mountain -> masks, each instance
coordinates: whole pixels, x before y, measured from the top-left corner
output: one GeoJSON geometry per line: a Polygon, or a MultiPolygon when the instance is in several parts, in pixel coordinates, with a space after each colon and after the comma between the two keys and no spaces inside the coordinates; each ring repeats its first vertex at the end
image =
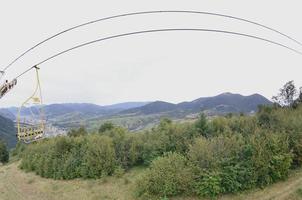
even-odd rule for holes
{"type": "Polygon", "coordinates": [[[120,112],[120,114],[128,114],[130,113],[139,115],[142,114],[146,115],[150,114],[154,114],[162,112],[165,112],[173,110],[178,107],[176,105],[171,103],[160,101],[157,101],[150,103],[140,107],[130,109],[120,112]]]}
{"type": "Polygon", "coordinates": [[[1,110],[0,108],[0,116],[4,117],[5,118],[9,119],[13,121],[16,119],[16,115],[17,111],[16,112],[12,112],[11,110],[6,108],[2,108],[1,110]]]}
{"type": "Polygon", "coordinates": [[[262,105],[271,104],[271,102],[267,99],[261,95],[257,94],[255,94],[248,96],[244,96],[239,94],[225,93],[224,93],[219,95],[212,97],[199,98],[191,102],[186,102],[178,104],[178,107],[182,109],[186,109],[191,111],[192,112],[210,110],[215,110],[219,111],[223,113],[227,112],[231,112],[238,113],[238,112],[249,113],[255,111],[257,111],[258,107],[258,105],[262,105]]]}
{"type": "Polygon", "coordinates": [[[127,114],[138,115],[145,114],[145,115],[158,113],[168,113],[173,114],[180,113],[189,114],[202,112],[206,112],[211,115],[218,115],[228,113],[238,113],[242,112],[245,113],[249,113],[257,111],[258,105],[264,105],[271,104],[271,102],[263,96],[258,94],[254,94],[249,96],[245,96],[238,94],[224,93],[213,97],[205,97],[194,100],[190,102],[183,102],[178,104],[174,104],[166,102],[159,101],[148,104],[144,106],[132,109],[125,110],[119,113],[122,114],[127,114]]]}
{"type": "Polygon", "coordinates": [[[1,116],[0,117],[0,139],[4,140],[6,143],[8,147],[8,148],[12,148],[16,145],[17,141],[16,136],[15,137],[16,132],[13,121],[9,119],[5,118],[1,116]]]}
{"type": "MultiPolygon", "coordinates": [[[[46,118],[49,120],[60,118],[70,119],[72,118],[83,119],[103,116],[115,114],[124,110],[130,109],[138,107],[143,106],[150,102],[127,102],[125,103],[116,104],[105,106],[100,106],[95,104],[83,103],[73,103],[55,104],[45,105],[43,108],[46,118]]],[[[0,115],[4,117],[8,118],[12,120],[15,120],[18,113],[18,107],[11,107],[9,108],[4,108],[0,109],[0,115]]],[[[38,114],[38,107],[27,107],[22,110],[21,113],[22,116],[26,116],[31,115],[31,113],[38,114]]]]}
{"type": "Polygon", "coordinates": [[[120,103],[106,106],[102,106],[108,109],[115,109],[124,110],[140,107],[148,104],[152,102],[127,102],[123,103],[120,103]]]}
{"type": "MultiPolygon", "coordinates": [[[[228,93],[224,93],[219,95],[211,97],[204,97],[188,102],[184,102],[176,104],[162,101],[148,102],[129,102],[105,106],[101,106],[93,104],[83,103],[76,103],[54,104],[44,106],[45,115],[48,123],[61,128],[76,128],[82,125],[86,126],[92,130],[98,129],[101,123],[108,121],[124,126],[131,130],[139,130],[157,124],[162,117],[167,117],[176,120],[190,119],[195,118],[201,112],[205,112],[208,116],[223,115],[230,113],[244,113],[249,114],[257,111],[258,105],[271,104],[270,101],[261,95],[255,94],[249,96],[245,96],[238,94],[228,93]]],[[[18,112],[18,108],[10,108],[0,109],[0,115],[14,120],[18,112]]],[[[25,108],[22,112],[22,116],[30,115],[31,112],[38,112],[37,107],[33,107],[29,108],[25,108]]]]}
{"type": "Polygon", "coordinates": [[[101,124],[108,121],[121,125],[131,130],[139,130],[151,127],[159,123],[160,119],[164,117],[167,117],[174,120],[194,120],[200,112],[204,112],[206,115],[210,116],[225,115],[229,113],[240,113],[251,114],[257,111],[259,105],[271,105],[270,101],[261,95],[255,94],[249,96],[245,96],[238,94],[228,93],[224,93],[219,95],[211,97],[204,97],[188,102],[184,102],[176,104],[162,101],[155,101],[140,107],[124,110],[114,115],[97,118],[86,121],[87,126],[96,129],[101,124]]]}

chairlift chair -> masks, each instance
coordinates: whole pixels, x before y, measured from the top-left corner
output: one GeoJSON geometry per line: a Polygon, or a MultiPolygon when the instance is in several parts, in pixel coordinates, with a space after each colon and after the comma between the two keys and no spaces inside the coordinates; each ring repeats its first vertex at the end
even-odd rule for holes
{"type": "Polygon", "coordinates": [[[33,94],[23,103],[19,109],[18,113],[17,122],[17,136],[18,140],[23,142],[26,143],[30,143],[41,139],[44,138],[45,132],[45,124],[42,97],[41,88],[39,76],[39,71],[38,73],[39,68],[35,67],[36,69],[36,76],[37,82],[35,90],[33,94]],[[29,115],[25,115],[22,111],[26,110],[24,109],[29,109],[29,115]],[[21,117],[23,120],[23,122],[21,122],[21,117]],[[35,109],[35,111],[32,110],[35,109]]]}

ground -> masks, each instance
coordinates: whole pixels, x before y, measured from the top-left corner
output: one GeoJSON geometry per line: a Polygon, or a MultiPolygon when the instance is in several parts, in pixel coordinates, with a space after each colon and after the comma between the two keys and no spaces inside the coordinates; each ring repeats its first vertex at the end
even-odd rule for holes
{"type": "MultiPolygon", "coordinates": [[[[32,173],[26,173],[18,169],[18,162],[13,162],[4,166],[0,166],[0,200],[81,200],[134,200],[133,189],[134,191],[134,183],[138,176],[142,173],[144,169],[138,168],[132,170],[121,177],[109,177],[97,180],[80,180],[80,179],[68,181],[46,179],[38,176],[32,173]]],[[[302,200],[302,170],[300,170],[292,173],[292,174],[287,181],[277,183],[262,190],[249,191],[238,195],[227,195],[217,198],[221,200],[262,200],[302,200]]],[[[188,198],[179,197],[171,200],[198,200],[194,197],[188,198]]]]}

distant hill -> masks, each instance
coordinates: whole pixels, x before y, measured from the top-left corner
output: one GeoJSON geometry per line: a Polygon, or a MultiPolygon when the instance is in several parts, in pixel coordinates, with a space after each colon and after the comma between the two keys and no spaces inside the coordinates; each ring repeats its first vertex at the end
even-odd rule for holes
{"type": "Polygon", "coordinates": [[[131,130],[139,130],[147,128],[150,128],[159,123],[160,118],[167,117],[173,120],[192,120],[196,119],[199,113],[204,112],[208,116],[225,115],[229,113],[239,113],[252,114],[257,111],[259,105],[268,105],[272,103],[262,95],[256,94],[245,96],[238,94],[224,93],[219,95],[211,97],[204,97],[188,102],[184,102],[177,104],[167,102],[159,101],[152,102],[143,106],[122,111],[114,115],[97,118],[91,120],[87,120],[86,123],[89,127],[97,128],[101,124],[108,121],[121,125],[131,130]]]}
{"type": "Polygon", "coordinates": [[[171,112],[180,113],[178,112],[187,113],[198,113],[203,111],[208,113],[212,115],[218,115],[228,113],[249,113],[257,111],[258,105],[264,105],[271,104],[271,102],[263,96],[258,94],[254,94],[249,96],[245,96],[238,94],[225,93],[212,97],[205,97],[194,100],[190,102],[183,102],[178,104],[174,104],[166,102],[159,101],[151,103],[141,107],[125,110],[119,113],[122,114],[132,114],[137,115],[146,114],[144,115],[152,114],[156,114],[169,112],[171,115],[171,112]]]}
{"type": "MultiPolygon", "coordinates": [[[[1,108],[3,109],[0,109],[0,116],[1,116],[14,121],[16,118],[15,112],[13,112],[9,109],[5,108],[1,108]]],[[[17,111],[16,112],[17,114],[17,111]]]]}
{"type": "MultiPolygon", "coordinates": [[[[87,126],[90,130],[96,129],[104,122],[109,121],[126,127],[131,130],[139,130],[147,127],[151,127],[159,122],[160,118],[167,117],[176,120],[191,119],[196,117],[198,113],[203,112],[209,116],[222,115],[229,113],[244,113],[249,114],[257,111],[258,105],[271,104],[270,101],[261,95],[255,94],[249,96],[245,96],[238,94],[228,93],[224,93],[219,95],[211,97],[204,97],[188,102],[184,102],[177,104],[162,101],[148,102],[129,102],[105,106],[101,106],[93,104],[83,103],[76,103],[54,104],[44,106],[45,115],[48,122],[55,126],[62,128],[75,128],[83,125],[87,126]]],[[[0,115],[14,120],[17,114],[18,108],[10,108],[0,109],[0,115]]],[[[22,115],[30,115],[30,109],[28,108],[22,111],[22,115]]],[[[32,108],[32,112],[36,112],[36,108],[32,108]]]]}
{"type": "Polygon", "coordinates": [[[115,109],[124,110],[140,107],[148,104],[151,102],[127,102],[123,103],[120,103],[106,106],[102,106],[108,109],[115,109]]]}
{"type": "Polygon", "coordinates": [[[130,113],[139,115],[142,114],[146,115],[150,114],[154,114],[158,113],[165,112],[173,110],[177,108],[177,105],[171,103],[160,101],[156,101],[140,107],[130,109],[120,112],[120,114],[128,114],[130,113]]]}
{"type": "Polygon", "coordinates": [[[9,119],[5,118],[1,116],[0,117],[0,139],[4,140],[7,144],[8,147],[11,148],[15,146],[17,142],[16,135],[15,137],[16,132],[13,121],[12,121],[9,119]]]}
{"type": "MultiPolygon", "coordinates": [[[[115,114],[124,110],[133,108],[143,106],[150,102],[127,102],[125,103],[116,104],[105,106],[100,106],[95,104],[83,103],[73,103],[55,104],[45,105],[43,108],[47,119],[51,120],[59,118],[66,118],[64,119],[71,118],[84,119],[89,118],[98,117],[115,114]]],[[[0,109],[0,115],[4,117],[8,118],[12,120],[15,120],[18,113],[18,108],[14,107],[4,108],[0,109]]],[[[37,107],[31,107],[29,108],[24,108],[21,113],[23,115],[30,115],[32,111],[33,113],[37,113],[37,107]]]]}

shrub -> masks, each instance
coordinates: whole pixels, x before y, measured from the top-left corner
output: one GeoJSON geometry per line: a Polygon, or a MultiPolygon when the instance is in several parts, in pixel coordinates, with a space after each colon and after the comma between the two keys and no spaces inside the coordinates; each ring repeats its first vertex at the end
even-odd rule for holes
{"type": "Polygon", "coordinates": [[[68,135],[68,136],[72,137],[76,137],[81,136],[89,134],[88,133],[85,128],[86,127],[81,127],[78,129],[73,129],[67,133],[68,135]]]}
{"type": "Polygon", "coordinates": [[[255,177],[257,182],[257,186],[262,187],[268,185],[277,181],[281,179],[285,179],[289,172],[290,167],[292,163],[292,154],[289,148],[288,140],[286,135],[282,134],[275,134],[263,132],[259,132],[252,136],[248,139],[252,147],[252,152],[251,163],[256,172],[255,177]]]}
{"type": "Polygon", "coordinates": [[[176,152],[181,154],[185,154],[189,150],[189,146],[193,143],[195,137],[200,136],[200,133],[196,131],[196,127],[191,123],[186,123],[174,124],[169,121],[162,121],[159,127],[153,128],[150,132],[146,132],[142,137],[143,145],[142,154],[141,154],[144,164],[149,165],[153,160],[167,152],[176,152]]]}
{"type": "Polygon", "coordinates": [[[24,151],[25,151],[26,145],[24,143],[20,142],[18,142],[16,146],[12,151],[12,156],[16,156],[17,158],[21,158],[24,151]]]}
{"type": "Polygon", "coordinates": [[[197,194],[203,196],[211,196],[220,194],[216,192],[233,193],[254,187],[262,187],[287,177],[292,161],[292,153],[290,152],[287,136],[281,133],[272,133],[261,131],[245,137],[233,135],[234,136],[220,136],[209,139],[202,138],[196,139],[195,143],[191,146],[188,156],[193,165],[197,168],[195,175],[197,177],[197,194]]]}
{"type": "Polygon", "coordinates": [[[203,174],[201,179],[195,183],[195,190],[196,194],[202,197],[209,197],[213,198],[217,196],[219,194],[223,193],[224,191],[222,187],[222,181],[221,174],[218,172],[215,171],[211,172],[206,172],[203,174]]]}
{"type": "Polygon", "coordinates": [[[197,138],[194,143],[190,148],[188,155],[190,160],[193,164],[201,169],[212,169],[219,168],[224,162],[224,164],[231,161],[238,156],[242,149],[243,143],[241,136],[230,136],[232,137],[224,136],[215,137],[210,139],[203,138],[197,138]]]}
{"type": "Polygon", "coordinates": [[[204,113],[200,114],[200,115],[198,119],[195,123],[195,126],[197,130],[202,136],[207,137],[209,136],[209,129],[207,119],[204,113]]]}
{"type": "Polygon", "coordinates": [[[140,178],[137,184],[137,189],[140,195],[154,195],[162,197],[170,196],[174,196],[178,194],[184,193],[189,191],[193,180],[192,171],[188,165],[187,166],[187,161],[185,157],[179,154],[175,153],[168,153],[161,157],[155,159],[152,163],[150,167],[141,179],[140,178]]]}
{"type": "Polygon", "coordinates": [[[9,153],[6,145],[1,139],[0,141],[0,162],[3,164],[8,163],[9,159],[9,153]]]}
{"type": "Polygon", "coordinates": [[[298,197],[302,197],[302,188],[297,188],[299,189],[296,189],[295,193],[296,193],[298,197]]]}
{"type": "Polygon", "coordinates": [[[115,127],[113,123],[109,122],[105,122],[105,123],[101,125],[98,132],[101,133],[105,133],[103,132],[109,131],[113,129],[115,128],[113,127],[115,127]]]}
{"type": "Polygon", "coordinates": [[[120,178],[125,174],[125,170],[120,166],[116,167],[116,169],[114,171],[114,176],[118,177],[116,178],[120,178]]]}
{"type": "Polygon", "coordinates": [[[158,197],[166,198],[184,193],[194,194],[213,198],[221,193],[234,193],[257,187],[262,187],[287,178],[290,168],[302,166],[302,105],[295,108],[262,107],[256,116],[246,116],[218,117],[208,122],[203,115],[195,123],[180,123],[176,124],[167,119],[163,119],[158,126],[147,131],[136,133],[130,133],[125,129],[108,124],[101,127],[101,131],[97,134],[87,134],[74,137],[59,137],[40,141],[29,145],[25,148],[20,145],[16,147],[14,154],[22,156],[21,168],[28,171],[33,171],[41,176],[55,179],[98,178],[110,175],[120,176],[128,169],[136,165],[150,165],[142,177],[138,180],[136,190],[143,199],[158,197]]]}
{"type": "Polygon", "coordinates": [[[115,127],[106,131],[101,133],[101,135],[109,136],[112,140],[114,147],[118,164],[124,168],[125,169],[127,169],[136,164],[139,163],[140,157],[140,153],[142,148],[142,144],[139,137],[131,134],[128,134],[126,130],[123,128],[119,127],[115,127]]]}
{"type": "Polygon", "coordinates": [[[94,135],[94,136],[89,137],[87,141],[86,151],[83,158],[83,164],[82,173],[83,177],[90,178],[98,178],[110,175],[113,173],[116,166],[116,157],[112,139],[106,136],[103,136],[99,137],[94,135]]]}
{"type": "Polygon", "coordinates": [[[276,108],[269,106],[259,106],[259,110],[257,114],[258,124],[261,128],[267,129],[271,129],[276,128],[276,126],[280,123],[278,119],[278,115],[276,115],[276,108]]]}
{"type": "Polygon", "coordinates": [[[244,139],[240,136],[232,135],[234,136],[225,136],[221,135],[221,136],[210,138],[212,139],[200,138],[196,139],[195,143],[191,147],[188,153],[189,160],[195,168],[194,173],[196,178],[195,183],[195,193],[200,196],[204,196],[213,197],[221,193],[235,193],[245,187],[246,181],[250,178],[251,174],[249,168],[245,165],[246,161],[243,157],[244,147],[244,139]]]}
{"type": "Polygon", "coordinates": [[[83,137],[76,137],[71,138],[67,137],[58,137],[54,139],[41,141],[40,142],[29,145],[24,152],[20,168],[29,171],[34,171],[43,177],[58,179],[70,179],[82,177],[87,178],[97,178],[112,174],[116,166],[116,161],[115,152],[112,141],[113,140],[106,136],[90,135],[83,137]]]}

